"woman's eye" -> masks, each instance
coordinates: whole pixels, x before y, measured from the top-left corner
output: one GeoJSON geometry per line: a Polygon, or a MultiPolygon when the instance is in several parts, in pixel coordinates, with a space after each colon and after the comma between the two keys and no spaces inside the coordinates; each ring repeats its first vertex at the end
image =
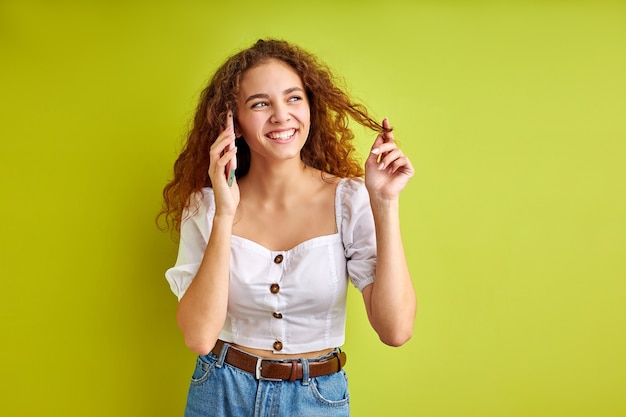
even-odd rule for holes
{"type": "Polygon", "coordinates": [[[293,96],[288,99],[289,102],[293,102],[302,100],[302,97],[298,96],[293,96]]]}
{"type": "Polygon", "coordinates": [[[258,102],[253,104],[252,104],[251,108],[259,108],[264,107],[268,105],[266,102],[258,102]]]}

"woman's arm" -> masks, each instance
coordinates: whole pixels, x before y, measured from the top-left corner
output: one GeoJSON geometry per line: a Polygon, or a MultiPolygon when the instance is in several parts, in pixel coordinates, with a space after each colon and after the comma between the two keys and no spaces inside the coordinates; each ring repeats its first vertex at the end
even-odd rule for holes
{"type": "MultiPolygon", "coordinates": [[[[400,346],[411,338],[416,310],[416,297],[406,260],[401,236],[399,216],[399,195],[414,174],[414,170],[409,160],[397,147],[392,133],[388,131],[377,136],[370,156],[366,162],[366,173],[365,182],[369,193],[376,231],[377,257],[376,273],[374,283],[364,288],[362,292],[366,309],[370,323],[384,343],[393,346],[400,346]]],[[[384,129],[390,129],[389,123],[386,118],[383,123],[384,129]]]]}
{"type": "Polygon", "coordinates": [[[201,264],[195,277],[179,303],[177,311],[177,322],[184,336],[186,345],[193,351],[201,355],[208,354],[215,345],[226,318],[229,286],[231,238],[233,221],[239,200],[239,189],[236,181],[229,187],[225,169],[236,157],[235,139],[231,112],[229,114],[226,128],[211,147],[209,173],[214,193],[216,209],[211,231],[201,264]]]}
{"type": "Polygon", "coordinates": [[[376,273],[374,283],[364,288],[362,292],[369,320],[372,326],[385,344],[392,346],[400,346],[410,339],[412,335],[414,319],[416,311],[416,298],[405,256],[400,233],[398,210],[398,200],[393,201],[371,201],[376,228],[377,258],[376,273]]]}
{"type": "Polygon", "coordinates": [[[232,219],[216,216],[213,221],[212,231],[205,251],[203,260],[194,279],[179,303],[177,310],[177,322],[184,336],[185,342],[188,348],[201,355],[208,354],[215,344],[222,328],[226,317],[229,286],[230,242],[232,226],[232,219]]]}

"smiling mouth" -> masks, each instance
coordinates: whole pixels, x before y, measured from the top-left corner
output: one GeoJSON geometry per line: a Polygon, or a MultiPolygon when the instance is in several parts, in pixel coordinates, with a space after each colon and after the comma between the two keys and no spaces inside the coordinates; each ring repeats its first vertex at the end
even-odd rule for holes
{"type": "Polygon", "coordinates": [[[269,138],[273,140],[284,141],[291,139],[296,132],[296,129],[289,129],[289,130],[278,132],[271,132],[265,135],[269,138]]]}

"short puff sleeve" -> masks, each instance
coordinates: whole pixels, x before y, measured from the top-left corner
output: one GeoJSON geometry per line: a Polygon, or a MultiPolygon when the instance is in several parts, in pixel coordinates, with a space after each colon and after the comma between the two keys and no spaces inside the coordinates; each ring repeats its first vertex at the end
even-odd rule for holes
{"type": "Polygon", "coordinates": [[[183,220],[181,226],[179,248],[177,260],[174,266],[166,271],[165,276],[172,291],[180,301],[193,280],[201,264],[211,231],[213,218],[215,213],[215,206],[212,188],[206,187],[192,197],[189,207],[183,214],[183,220]]]}
{"type": "Polygon", "coordinates": [[[376,266],[376,245],[375,226],[368,193],[363,179],[359,178],[343,180],[338,186],[338,193],[337,215],[340,220],[340,231],[343,243],[345,256],[347,260],[347,269],[350,280],[359,291],[374,282],[376,266]]]}

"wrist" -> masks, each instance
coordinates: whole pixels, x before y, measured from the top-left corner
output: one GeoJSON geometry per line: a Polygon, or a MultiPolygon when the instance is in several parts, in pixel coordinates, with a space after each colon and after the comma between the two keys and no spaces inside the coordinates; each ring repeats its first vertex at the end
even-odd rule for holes
{"type": "Polygon", "coordinates": [[[396,197],[391,197],[391,198],[375,194],[370,194],[370,202],[372,209],[391,210],[397,210],[399,207],[399,199],[396,195],[396,197]]]}
{"type": "Polygon", "coordinates": [[[237,206],[235,205],[231,207],[230,205],[217,205],[215,211],[214,220],[228,222],[232,223],[237,211],[237,206]]]}
{"type": "Polygon", "coordinates": [[[213,218],[213,228],[214,228],[222,226],[232,227],[234,220],[234,214],[226,213],[220,213],[216,212],[213,218]]]}
{"type": "Polygon", "coordinates": [[[392,199],[382,198],[370,198],[370,205],[375,219],[380,221],[384,219],[397,218],[399,215],[399,200],[396,198],[392,199]]]}

